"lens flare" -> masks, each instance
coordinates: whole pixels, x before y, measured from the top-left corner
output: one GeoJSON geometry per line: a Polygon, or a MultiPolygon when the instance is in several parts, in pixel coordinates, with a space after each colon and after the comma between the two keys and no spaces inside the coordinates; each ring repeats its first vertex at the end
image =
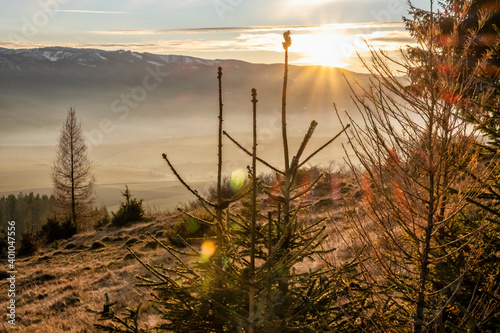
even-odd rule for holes
{"type": "Polygon", "coordinates": [[[201,227],[199,222],[193,219],[191,219],[187,221],[185,226],[187,232],[192,234],[193,233],[197,232],[200,228],[201,227]]]}
{"type": "Polygon", "coordinates": [[[204,241],[201,247],[201,254],[203,259],[205,260],[209,260],[214,254],[216,249],[215,245],[212,241],[208,240],[204,241]]]}
{"type": "Polygon", "coordinates": [[[237,168],[232,172],[231,177],[230,186],[232,190],[236,192],[240,190],[244,184],[247,175],[246,172],[243,168],[237,168]]]}

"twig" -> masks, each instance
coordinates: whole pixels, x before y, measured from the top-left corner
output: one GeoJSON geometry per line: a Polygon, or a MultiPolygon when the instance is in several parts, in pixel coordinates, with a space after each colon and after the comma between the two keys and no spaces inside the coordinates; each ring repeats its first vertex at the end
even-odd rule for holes
{"type": "Polygon", "coordinates": [[[339,133],[323,145],[306,158],[304,161],[299,164],[298,168],[302,167],[305,163],[306,163],[313,157],[336,139],[351,126],[348,123],[339,133]]]}
{"type": "Polygon", "coordinates": [[[194,195],[201,201],[215,208],[217,205],[207,200],[200,195],[199,194],[196,190],[192,189],[180,176],[167,157],[167,156],[164,152],[162,155],[163,159],[167,162],[170,168],[179,181],[194,195]]]}
{"type": "MultiPolygon", "coordinates": [[[[224,136],[225,135],[236,145],[247,154],[252,157],[252,153],[245,148],[234,139],[225,131],[223,131],[224,136]]],[[[269,164],[269,163],[262,159],[258,157],[257,156],[257,160],[268,167],[274,171],[283,175],[284,175],[284,172],[269,164]]]]}

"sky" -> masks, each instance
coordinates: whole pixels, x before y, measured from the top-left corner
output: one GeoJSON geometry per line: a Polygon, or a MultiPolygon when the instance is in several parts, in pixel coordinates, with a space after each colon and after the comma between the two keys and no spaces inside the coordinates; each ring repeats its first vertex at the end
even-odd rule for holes
{"type": "MultiPolygon", "coordinates": [[[[236,59],[258,63],[273,63],[282,62],[282,32],[291,29],[293,42],[290,52],[290,63],[298,65],[321,65],[341,67],[360,72],[356,51],[362,56],[367,55],[367,43],[378,49],[394,52],[403,45],[414,43],[401,22],[408,10],[407,0],[185,0],[181,1],[163,0],[19,0],[4,2],[0,14],[0,47],[11,48],[32,48],[50,46],[60,46],[114,50],[120,49],[161,54],[179,54],[211,59],[236,59]]],[[[425,8],[429,6],[429,0],[413,0],[416,7],[425,8]]]]}

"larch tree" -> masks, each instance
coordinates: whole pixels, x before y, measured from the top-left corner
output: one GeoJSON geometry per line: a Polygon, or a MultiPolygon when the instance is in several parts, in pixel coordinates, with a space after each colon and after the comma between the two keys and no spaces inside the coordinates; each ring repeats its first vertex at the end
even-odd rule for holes
{"type": "Polygon", "coordinates": [[[84,219],[90,216],[95,198],[94,183],[95,185],[95,177],[92,172],[92,164],[87,155],[87,146],[81,128],[81,124],[77,121],[75,109],[69,108],[66,120],[61,130],[58,148],[52,171],[52,177],[54,189],[54,194],[60,215],[70,216],[72,221],[77,227],[78,231],[84,228],[84,219]]]}
{"type": "MultiPolygon", "coordinates": [[[[474,86],[474,80],[458,80],[449,73],[458,73],[462,68],[457,50],[441,38],[442,31],[434,19],[433,1],[429,12],[409,11],[413,18],[407,21],[417,39],[417,47],[402,49],[398,59],[389,57],[385,52],[372,50],[372,65],[365,62],[365,66],[373,74],[372,85],[353,98],[364,121],[357,121],[351,116],[350,143],[355,155],[349,162],[357,177],[363,198],[351,206],[347,216],[357,232],[355,240],[365,247],[365,254],[372,259],[363,262],[366,279],[379,289],[379,312],[386,314],[386,321],[380,323],[379,331],[408,332],[433,332],[458,331],[459,327],[478,328],[485,317],[475,312],[480,300],[472,294],[466,303],[460,297],[467,296],[463,291],[467,277],[478,266],[485,247],[481,240],[484,226],[480,223],[469,229],[467,221],[475,210],[469,202],[478,195],[479,180],[486,177],[476,144],[479,139],[478,133],[463,119],[460,105],[473,109],[475,105],[466,101],[467,92],[474,86]],[[402,72],[394,72],[397,66],[402,72]]],[[[463,53],[470,45],[463,44],[463,53]]]]}
{"type": "MultiPolygon", "coordinates": [[[[471,127],[476,128],[482,140],[475,143],[477,149],[480,153],[479,162],[483,169],[487,168],[487,172],[482,171],[478,174],[473,170],[467,170],[465,164],[462,170],[470,174],[477,182],[474,190],[479,192],[478,196],[466,198],[477,207],[472,206],[453,236],[457,238],[465,230],[480,230],[479,235],[469,246],[484,249],[478,258],[478,263],[462,280],[462,289],[453,296],[458,304],[454,311],[443,314],[450,321],[455,321],[464,314],[473,320],[475,328],[484,331],[497,331],[500,327],[500,316],[498,312],[500,305],[500,278],[497,273],[499,268],[500,230],[498,221],[499,201],[498,189],[499,169],[499,132],[498,122],[500,105],[498,83],[500,71],[500,32],[497,27],[500,17],[500,0],[447,0],[440,3],[442,9],[432,15],[427,11],[411,7],[416,19],[406,21],[408,30],[416,39],[424,41],[427,37],[419,32],[419,26],[429,25],[430,19],[439,27],[435,37],[435,53],[448,54],[448,62],[433,67],[437,76],[446,77],[448,82],[453,82],[448,87],[448,99],[471,127]]],[[[424,64],[428,58],[428,51],[417,46],[412,49],[419,57],[424,64]]],[[[461,265],[459,260],[452,263],[456,271],[461,265]]]]}

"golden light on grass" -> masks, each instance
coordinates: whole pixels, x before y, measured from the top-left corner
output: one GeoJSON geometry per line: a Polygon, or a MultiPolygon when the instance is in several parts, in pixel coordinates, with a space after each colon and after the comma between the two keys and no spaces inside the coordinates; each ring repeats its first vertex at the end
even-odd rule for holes
{"type": "Polygon", "coordinates": [[[207,240],[203,242],[201,246],[201,253],[202,259],[207,260],[207,261],[214,255],[216,248],[215,243],[209,240],[207,240]]]}

